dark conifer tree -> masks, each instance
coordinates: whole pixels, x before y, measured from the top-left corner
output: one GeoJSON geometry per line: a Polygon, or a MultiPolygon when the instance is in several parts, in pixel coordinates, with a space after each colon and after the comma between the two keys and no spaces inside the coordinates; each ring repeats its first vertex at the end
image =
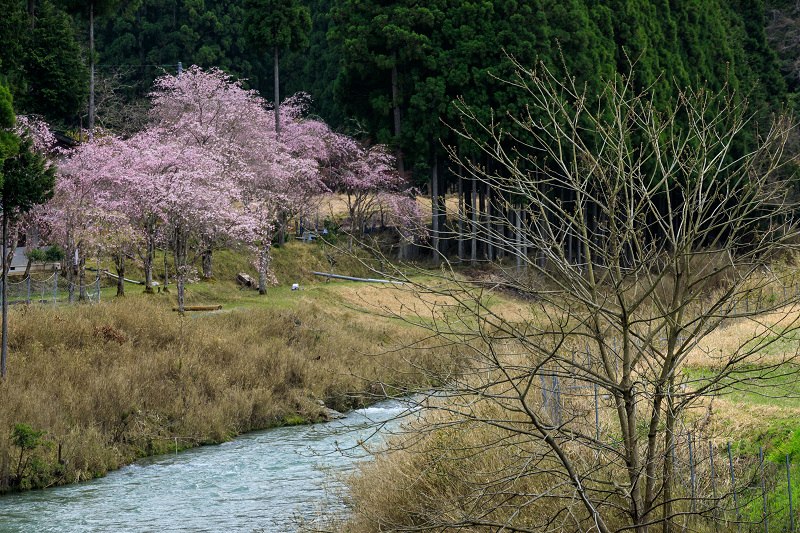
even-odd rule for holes
{"type": "Polygon", "coordinates": [[[311,28],[311,21],[309,9],[300,4],[299,0],[244,0],[244,29],[251,46],[256,50],[263,53],[271,49],[273,55],[274,73],[274,97],[276,133],[280,138],[280,129],[279,108],[280,104],[279,75],[279,49],[299,49],[308,46],[308,33],[311,28]]]}

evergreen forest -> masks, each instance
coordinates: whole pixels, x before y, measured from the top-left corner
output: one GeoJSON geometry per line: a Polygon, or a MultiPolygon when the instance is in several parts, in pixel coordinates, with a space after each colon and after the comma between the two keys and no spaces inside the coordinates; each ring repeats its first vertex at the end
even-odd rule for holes
{"type": "MultiPolygon", "coordinates": [[[[795,3],[778,0],[691,1],[595,0],[503,0],[468,2],[446,0],[382,2],[371,0],[301,0],[310,13],[311,25],[303,46],[280,51],[281,93],[287,96],[301,91],[311,94],[314,112],[334,127],[347,128],[401,149],[409,171],[419,171],[424,182],[436,153],[444,154],[437,139],[451,137],[448,126],[458,116],[451,102],[460,97],[486,114],[513,112],[525,106],[524,98],[502,81],[514,73],[508,55],[529,66],[539,59],[552,68],[565,67],[570,74],[589,85],[589,93],[613,72],[627,72],[633,62],[640,86],[656,83],[662,104],[671,101],[676,86],[701,85],[716,91],[726,84],[765,109],[775,109],[800,90],[798,59],[800,12],[795,3]]],[[[272,98],[272,58],[247,38],[245,23],[249,3],[235,0],[137,0],[132,2],[96,1],[94,31],[99,119],[114,129],[124,127],[115,106],[134,104],[151,90],[152,81],[164,72],[175,73],[178,66],[218,67],[272,98]]],[[[90,58],[89,18],[81,3],[67,0],[0,0],[4,16],[0,26],[0,74],[11,90],[18,113],[36,114],[71,129],[86,121],[90,58]]]]}
{"type": "Polygon", "coordinates": [[[419,414],[386,442],[390,453],[342,478],[355,522],[324,531],[637,531],[722,531],[794,521],[790,459],[799,464],[800,300],[800,140],[796,119],[800,98],[800,0],[27,0],[0,0],[0,186],[3,270],[0,281],[0,406],[0,431],[0,492],[88,480],[139,456],[221,441],[244,431],[329,418],[328,405],[345,409],[396,396],[419,414]],[[113,278],[119,300],[140,274],[144,297],[177,303],[166,315],[153,307],[101,306],[94,323],[82,308],[57,309],[60,289],[70,304],[101,293],[101,274],[113,278]],[[41,288],[41,319],[16,320],[30,308],[32,264],[46,256],[38,237],[60,263],[52,289],[41,288]],[[28,251],[26,300],[9,313],[9,269],[18,245],[28,251]],[[775,402],[752,412],[731,400],[735,391],[775,402]],[[78,443],[44,449],[44,434],[90,436],[78,443]],[[65,458],[83,448],[100,450],[93,462],[65,458]],[[738,439],[759,433],[733,452],[716,434],[738,439]],[[113,380],[93,371],[123,361],[113,380]],[[36,336],[42,332],[64,357],[61,363],[36,336]],[[270,312],[227,307],[244,299],[270,312]],[[187,312],[207,312],[215,318],[183,322],[187,312]],[[37,448],[50,454],[50,467],[34,461],[37,448]],[[359,315],[328,312],[334,301],[359,315]],[[727,424],[747,410],[748,427],[727,424]],[[768,482],[780,505],[767,506],[768,482]],[[39,384],[63,387],[39,393],[39,384]]]}
{"type": "MultiPolygon", "coordinates": [[[[434,196],[458,189],[460,169],[448,158],[448,150],[477,165],[491,165],[473,143],[465,143],[457,133],[461,114],[454,102],[461,100],[482,123],[493,121],[504,126],[511,144],[527,142],[523,131],[517,137],[511,116],[520,116],[530,103],[524,88],[514,85],[515,61],[529,69],[537,65],[573,79],[585,89],[588,105],[597,104],[604,80],[633,71],[636,88],[653,90],[656,108],[667,109],[681,87],[703,87],[715,92],[727,90],[736,101],[746,98],[755,117],[738,143],[747,145],[776,111],[794,106],[800,86],[800,10],[795,3],[779,0],[656,0],[500,0],[469,2],[447,0],[415,1],[339,0],[249,1],[223,0],[156,0],[75,2],[68,0],[0,0],[4,16],[0,24],[0,80],[10,89],[16,113],[37,115],[74,136],[91,125],[89,120],[124,137],[139,132],[147,121],[148,99],[155,77],[194,66],[220,68],[273,102],[273,87],[284,98],[300,92],[310,95],[310,111],[338,131],[390,147],[397,159],[397,168],[415,186],[434,196]],[[275,27],[274,36],[253,31],[254,12],[284,13],[267,21],[275,27]],[[95,86],[90,100],[90,78],[95,86]],[[279,84],[274,84],[279,65],[279,84]]],[[[482,206],[493,191],[477,191],[482,206]]],[[[437,226],[446,222],[440,214],[433,221],[437,226]]]]}

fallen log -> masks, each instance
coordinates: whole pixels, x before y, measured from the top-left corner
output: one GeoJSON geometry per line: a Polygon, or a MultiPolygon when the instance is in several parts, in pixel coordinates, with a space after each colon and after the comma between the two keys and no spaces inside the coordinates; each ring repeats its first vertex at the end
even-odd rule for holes
{"type": "MultiPolygon", "coordinates": [[[[222,309],[222,305],[209,305],[205,306],[184,306],[184,311],[214,311],[222,309]]],[[[174,306],[172,310],[175,311],[179,311],[179,306],[174,306]]]]}

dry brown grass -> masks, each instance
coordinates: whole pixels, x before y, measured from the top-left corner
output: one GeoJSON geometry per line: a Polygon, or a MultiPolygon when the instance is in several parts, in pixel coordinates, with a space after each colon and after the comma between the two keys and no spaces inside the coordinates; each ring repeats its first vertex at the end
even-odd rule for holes
{"type": "MultiPolygon", "coordinates": [[[[445,198],[445,208],[448,214],[448,216],[453,217],[458,214],[458,206],[459,200],[457,195],[448,194],[444,196],[445,198]]],[[[422,210],[427,216],[427,221],[430,221],[430,216],[432,212],[431,207],[431,199],[429,195],[419,195],[417,198],[417,202],[420,206],[422,210]]]]}
{"type": "MultiPolygon", "coordinates": [[[[452,425],[441,414],[432,413],[427,416],[429,424],[446,424],[434,432],[399,434],[388,443],[393,451],[379,455],[374,461],[362,465],[358,470],[342,478],[348,488],[352,514],[346,521],[336,525],[334,530],[352,533],[370,533],[376,531],[392,531],[430,523],[458,523],[465,515],[478,516],[490,521],[507,519],[518,505],[525,511],[514,521],[514,525],[533,527],[548,520],[549,507],[538,504],[526,505],[526,496],[510,497],[506,491],[513,486],[513,491],[521,495],[557,491],[556,485],[562,481],[551,475],[527,469],[523,458],[533,455],[538,445],[508,435],[499,429],[468,423],[452,425]]],[[[497,527],[455,526],[451,528],[436,528],[437,531],[464,531],[483,532],[496,531],[497,527]]]]}
{"type": "MultiPolygon", "coordinates": [[[[325,197],[319,209],[321,216],[331,216],[338,219],[348,217],[349,213],[347,205],[347,199],[346,195],[338,193],[325,197]]],[[[431,201],[429,195],[417,195],[417,202],[420,206],[422,213],[424,213],[428,222],[431,220],[431,201]]],[[[458,198],[454,195],[446,195],[445,200],[446,208],[451,217],[458,213],[458,198]]]]}
{"type": "Polygon", "coordinates": [[[323,216],[331,216],[335,218],[340,218],[349,216],[349,211],[347,205],[347,199],[346,195],[340,193],[327,196],[325,200],[320,207],[320,214],[323,216]]]}
{"type": "MultiPolygon", "coordinates": [[[[796,306],[780,309],[775,312],[758,316],[757,320],[745,319],[730,321],[723,327],[710,332],[689,354],[685,362],[687,366],[702,368],[715,368],[726,362],[730,356],[743,346],[752,345],[754,339],[763,339],[789,328],[796,328],[800,322],[800,306],[796,306]]],[[[747,365],[773,365],[797,359],[800,343],[789,343],[775,346],[770,345],[748,358],[747,365]]]]}
{"type": "MultiPolygon", "coordinates": [[[[341,478],[348,490],[346,500],[351,515],[333,521],[326,530],[353,533],[370,533],[376,531],[415,531],[417,526],[439,524],[431,530],[445,532],[465,531],[487,533],[502,529],[487,523],[507,524],[534,531],[584,531],[592,529],[591,519],[575,496],[570,481],[560,472],[558,462],[544,442],[524,435],[526,427],[523,418],[484,400],[462,400],[432,400],[446,409],[468,409],[472,416],[505,421],[519,420],[522,432],[518,434],[485,423],[463,420],[458,422],[449,414],[434,411],[426,413],[424,422],[410,423],[388,441],[386,451],[341,478]],[[470,517],[488,522],[483,526],[470,523],[470,517]]],[[[593,480],[621,475],[601,455],[585,453],[578,444],[564,443],[564,451],[583,469],[594,471],[593,480]]],[[[613,522],[617,519],[606,507],[605,516],[613,522]]]]}
{"type": "MultiPolygon", "coordinates": [[[[436,531],[495,531],[499,528],[457,524],[467,514],[504,521],[520,506],[515,525],[535,530],[580,531],[586,518],[580,506],[572,506],[572,520],[548,522],[555,510],[569,507],[560,503],[554,491],[544,500],[525,502],[519,495],[530,495],[555,486],[559,479],[551,473],[537,472],[520,467],[522,458],[540,457],[532,442],[521,442],[487,424],[456,423],[440,413],[431,416],[440,427],[434,430],[430,427],[407,442],[400,436],[389,443],[393,451],[377,455],[374,461],[363,465],[358,472],[344,477],[352,516],[331,526],[331,530],[352,533],[414,529],[427,523],[452,524],[436,531]],[[492,492],[503,488],[502,475],[514,480],[505,498],[492,492]]],[[[707,411],[708,397],[690,411],[681,422],[693,428],[700,439],[712,441],[718,464],[727,459],[725,442],[749,436],[756,438],[776,420],[788,418],[798,420],[800,408],[763,405],[748,405],[725,398],[714,398],[713,411],[707,411]]],[[[800,306],[759,316],[757,321],[726,322],[725,327],[712,332],[690,355],[685,365],[697,368],[718,368],[720,361],[754,338],[763,338],[792,326],[800,319],[800,306]]],[[[443,310],[422,304],[417,294],[394,288],[352,288],[345,298],[353,304],[408,315],[435,316],[443,314],[443,310]]],[[[594,397],[580,392],[562,399],[578,417],[575,421],[594,432],[594,397]]],[[[797,355],[798,342],[767,347],[749,359],[747,364],[764,365],[784,362],[797,355]]],[[[508,301],[497,304],[498,313],[512,323],[532,317],[530,305],[519,301],[508,301]]],[[[591,463],[598,458],[575,448],[573,458],[596,468],[594,479],[613,479],[615,475],[608,462],[591,463]]],[[[610,399],[602,399],[599,413],[600,433],[609,436],[618,431],[610,399]]],[[[509,367],[530,365],[525,353],[513,347],[504,347],[503,357],[509,367]]],[[[698,482],[703,491],[712,492],[707,462],[697,467],[698,482]]],[[[453,305],[452,299],[431,295],[429,301],[438,305],[453,305]]],[[[479,409],[480,397],[476,395],[462,398],[473,409],[479,409]]],[[[700,521],[690,526],[699,531],[712,530],[712,525],[700,521]]],[[[742,476],[749,463],[745,459],[737,460],[737,469],[742,476]]],[[[730,489],[724,480],[716,480],[718,491],[730,489]]],[[[506,410],[497,416],[505,420],[514,415],[506,410]]],[[[720,525],[717,531],[733,531],[735,527],[720,525]]],[[[563,386],[577,385],[564,380],[563,386]]]]}
{"type": "MultiPolygon", "coordinates": [[[[447,320],[453,318],[453,313],[458,310],[459,318],[463,318],[465,306],[473,307],[472,298],[480,299],[496,316],[493,320],[502,320],[512,324],[525,321],[531,318],[532,309],[529,303],[504,296],[460,280],[458,284],[440,282],[432,285],[433,290],[419,290],[415,285],[367,284],[339,288],[336,293],[347,304],[375,314],[411,319],[415,317],[425,320],[447,320]]],[[[419,283],[419,279],[414,280],[419,283]]]]}
{"type": "Polygon", "coordinates": [[[454,298],[443,295],[418,292],[412,288],[386,284],[371,284],[358,286],[344,287],[337,291],[341,298],[350,305],[357,306],[374,313],[407,317],[416,316],[427,318],[435,317],[440,318],[447,307],[457,303],[454,298]]]}
{"type": "MultiPolygon", "coordinates": [[[[434,353],[412,354],[403,351],[376,357],[392,337],[414,335],[401,326],[346,310],[330,311],[330,307],[302,299],[295,308],[238,310],[194,319],[180,317],[159,300],[129,299],[92,306],[16,309],[10,311],[8,377],[0,385],[0,430],[8,437],[15,424],[27,423],[32,429],[46,431],[45,439],[53,444],[36,452],[42,462],[36,479],[33,471],[24,473],[32,487],[71,482],[101,475],[139,456],[175,449],[175,438],[181,447],[224,441],[237,433],[278,424],[324,419],[324,415],[316,400],[323,399],[329,407],[342,410],[352,407],[377,392],[375,383],[423,383],[423,377],[402,359],[406,357],[423,366],[437,364],[434,353]]],[[[21,484],[14,471],[19,451],[7,437],[0,440],[0,484],[7,489],[21,484]]]]}
{"type": "MultiPolygon", "coordinates": [[[[709,419],[709,424],[702,437],[721,445],[729,440],[738,440],[745,436],[752,436],[754,440],[777,420],[800,420],[800,408],[771,405],[754,405],[730,400],[725,398],[718,397],[713,399],[713,414],[709,419]]],[[[702,407],[707,407],[707,401],[702,407]]]]}

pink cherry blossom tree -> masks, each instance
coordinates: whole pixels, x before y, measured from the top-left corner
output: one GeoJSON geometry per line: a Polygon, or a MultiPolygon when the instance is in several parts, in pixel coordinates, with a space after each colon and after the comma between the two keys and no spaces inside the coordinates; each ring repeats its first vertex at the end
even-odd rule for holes
{"type": "Polygon", "coordinates": [[[38,214],[40,222],[47,228],[48,237],[51,242],[60,244],[65,252],[66,273],[70,302],[74,298],[73,291],[76,284],[82,289],[79,297],[83,298],[84,267],[88,256],[98,252],[103,228],[102,220],[105,214],[115,209],[115,199],[109,195],[105,184],[119,174],[118,140],[110,136],[97,135],[73,151],[58,164],[58,171],[53,199],[46,204],[38,214]]]}
{"type": "Polygon", "coordinates": [[[212,153],[183,146],[184,163],[175,165],[163,185],[165,234],[172,252],[176,271],[179,310],[183,312],[184,304],[185,284],[192,276],[196,260],[207,250],[206,245],[213,236],[233,239],[246,233],[241,227],[249,225],[237,202],[240,194],[234,180],[222,171],[222,166],[212,153]]]}
{"type": "Polygon", "coordinates": [[[256,254],[255,264],[259,275],[259,293],[265,294],[268,283],[276,283],[270,273],[271,249],[273,239],[280,230],[282,222],[287,213],[298,215],[306,213],[312,204],[310,197],[325,190],[321,182],[316,161],[310,158],[296,158],[283,150],[275,154],[264,152],[254,152],[267,155],[251,161],[250,172],[244,175],[240,183],[244,211],[252,222],[253,234],[252,240],[256,254]]]}
{"type": "Polygon", "coordinates": [[[278,234],[279,244],[284,245],[285,232],[289,220],[302,218],[318,211],[321,201],[330,190],[324,180],[321,171],[322,166],[330,157],[331,140],[335,137],[329,126],[317,118],[308,116],[308,111],[311,100],[307,93],[298,93],[283,101],[280,107],[282,129],[278,149],[274,156],[285,165],[287,174],[284,183],[285,187],[280,193],[282,197],[281,206],[277,214],[278,234]]]}
{"type": "Polygon", "coordinates": [[[247,233],[239,228],[248,224],[237,203],[240,196],[239,189],[231,173],[224,171],[225,160],[216,152],[197,145],[156,126],[152,127],[124,142],[127,156],[121,158],[123,165],[111,190],[123,192],[125,198],[114,210],[124,212],[140,231],[144,245],[145,270],[152,272],[152,256],[157,243],[160,239],[172,253],[175,266],[179,310],[184,308],[186,282],[192,278],[195,261],[206,251],[209,240],[224,240],[229,242],[247,233]]]}
{"type": "Polygon", "coordinates": [[[106,188],[117,202],[112,208],[125,214],[127,221],[138,233],[136,253],[143,267],[145,278],[145,292],[152,292],[155,251],[159,244],[165,242],[165,228],[164,211],[170,178],[178,169],[191,165],[191,160],[181,146],[176,146],[164,140],[158,132],[148,129],[120,143],[120,151],[118,155],[120,167],[114,178],[106,183],[106,188]]]}
{"type": "Polygon", "coordinates": [[[366,218],[378,208],[393,208],[410,229],[419,213],[403,190],[405,184],[393,167],[393,158],[384,146],[367,147],[346,136],[334,133],[321,121],[307,115],[308,96],[300,94],[286,100],[281,107],[283,130],[279,140],[266,102],[220,70],[192,67],[179,76],[165,76],[156,80],[151,124],[143,131],[127,139],[99,135],[76,150],[60,165],[63,175],[46,217],[54,237],[60,241],[71,259],[75,253],[81,263],[90,249],[101,249],[114,258],[120,278],[124,275],[126,261],[137,253],[144,267],[146,290],[152,290],[154,252],[160,242],[172,253],[177,272],[179,308],[183,309],[185,285],[193,276],[195,262],[202,257],[203,275],[211,278],[213,250],[240,242],[254,249],[261,293],[275,280],[270,271],[272,241],[286,229],[288,219],[311,215],[321,197],[335,189],[347,195],[352,234],[360,230],[366,218]]]}
{"type": "Polygon", "coordinates": [[[141,244],[142,234],[125,214],[119,211],[105,211],[100,214],[98,223],[100,234],[98,245],[100,253],[109,256],[114,264],[117,276],[117,297],[125,297],[125,286],[124,282],[127,264],[135,255],[141,244]]]}
{"type": "Polygon", "coordinates": [[[351,252],[355,235],[362,232],[366,221],[391,194],[399,192],[406,188],[406,183],[394,167],[394,158],[386,147],[382,145],[367,147],[351,138],[338,134],[331,142],[331,156],[325,169],[327,182],[330,188],[345,195],[349,214],[350,230],[349,245],[351,252]]]}
{"type": "MultiPolygon", "coordinates": [[[[156,80],[155,89],[151,94],[153,106],[152,115],[155,127],[171,140],[184,146],[180,149],[201,151],[216,161],[219,179],[226,180],[249,173],[248,164],[254,147],[272,152],[276,150],[269,144],[276,145],[268,128],[269,118],[264,101],[256,92],[243,89],[240,83],[218,69],[203,70],[193,65],[179,76],[164,76],[156,80]]],[[[202,249],[203,277],[213,277],[213,250],[230,244],[228,232],[207,228],[198,244],[202,249]]]]}
{"type": "MultiPolygon", "coordinates": [[[[59,156],[61,152],[57,145],[57,141],[54,135],[50,132],[49,125],[40,118],[22,115],[18,115],[14,129],[15,135],[30,139],[32,143],[32,149],[51,157],[59,156]]],[[[16,252],[20,233],[36,227],[36,215],[42,204],[40,204],[35,206],[29,211],[17,215],[9,224],[7,231],[7,244],[6,265],[10,265],[16,252]]]]}

